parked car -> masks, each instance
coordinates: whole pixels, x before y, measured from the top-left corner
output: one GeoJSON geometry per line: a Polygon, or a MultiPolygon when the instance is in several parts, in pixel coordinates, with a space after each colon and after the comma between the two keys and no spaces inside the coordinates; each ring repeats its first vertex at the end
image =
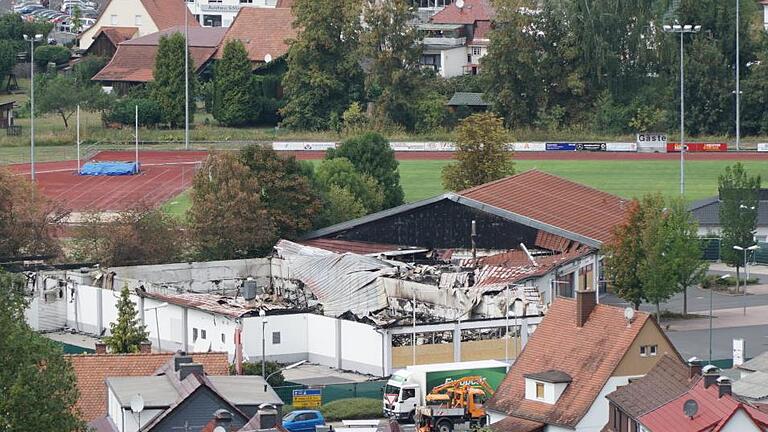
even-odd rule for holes
{"type": "Polygon", "coordinates": [[[325,420],[323,416],[319,411],[313,410],[297,410],[299,411],[294,411],[286,415],[283,419],[283,426],[290,432],[314,432],[316,426],[320,426],[325,425],[325,420]]]}

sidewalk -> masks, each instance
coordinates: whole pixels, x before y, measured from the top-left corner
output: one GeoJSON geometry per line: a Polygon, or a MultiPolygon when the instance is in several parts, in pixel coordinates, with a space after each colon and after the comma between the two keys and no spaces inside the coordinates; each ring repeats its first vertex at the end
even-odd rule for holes
{"type": "MultiPolygon", "coordinates": [[[[735,277],[735,268],[727,265],[723,263],[710,263],[709,270],[712,271],[724,272],[733,274],[735,277]]],[[[749,265],[749,271],[750,275],[757,275],[768,276],[768,266],[764,265],[749,265]]],[[[743,277],[744,268],[742,266],[740,269],[740,276],[743,277]]]]}
{"type": "MultiPolygon", "coordinates": [[[[712,328],[727,328],[762,325],[768,325],[768,305],[764,306],[748,306],[746,316],[742,308],[721,309],[713,311],[712,328]]],[[[661,326],[669,331],[680,331],[703,330],[709,328],[709,317],[685,320],[663,320],[661,326]]]]}

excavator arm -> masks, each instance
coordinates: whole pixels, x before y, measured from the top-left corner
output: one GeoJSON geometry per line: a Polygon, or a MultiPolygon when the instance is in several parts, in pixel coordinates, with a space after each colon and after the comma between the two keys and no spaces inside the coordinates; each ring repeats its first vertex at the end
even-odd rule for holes
{"type": "Polygon", "coordinates": [[[481,388],[485,391],[487,396],[493,396],[494,391],[483,376],[469,376],[467,377],[463,377],[446,383],[435,387],[431,390],[430,395],[439,394],[450,389],[457,389],[463,387],[477,387],[481,388]]]}

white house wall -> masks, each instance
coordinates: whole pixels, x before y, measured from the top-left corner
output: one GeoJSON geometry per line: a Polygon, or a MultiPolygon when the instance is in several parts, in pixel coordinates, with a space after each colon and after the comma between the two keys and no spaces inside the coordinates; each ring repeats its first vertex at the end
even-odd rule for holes
{"type": "Polygon", "coordinates": [[[761,429],[755,425],[753,421],[742,408],[731,417],[731,419],[719,430],[722,432],[761,432],[761,429]]]}
{"type": "Polygon", "coordinates": [[[609,404],[606,395],[616,390],[620,386],[628,385],[630,379],[640,377],[638,376],[610,377],[585,415],[577,425],[576,432],[599,432],[607,423],[609,419],[609,404]]]}
{"type": "Polygon", "coordinates": [[[378,332],[371,326],[366,324],[343,320],[340,320],[340,326],[341,336],[336,338],[344,341],[341,346],[341,369],[346,370],[353,370],[376,375],[384,375],[383,363],[384,361],[383,355],[384,345],[382,334],[378,332]]]}
{"type": "Polygon", "coordinates": [[[329,336],[336,334],[337,320],[332,318],[313,314],[307,314],[307,350],[308,356],[307,360],[313,363],[332,365],[337,366],[337,360],[336,360],[339,338],[329,336]]]}
{"type": "MultiPolygon", "coordinates": [[[[154,348],[160,347],[162,351],[170,351],[183,350],[182,314],[184,308],[176,305],[170,304],[165,307],[157,309],[157,317],[155,314],[155,309],[151,309],[164,303],[153,299],[143,298],[144,320],[148,334],[154,348]],[[160,328],[160,343],[158,346],[158,321],[160,328]]],[[[191,344],[189,349],[191,352],[191,344]]]]}
{"type": "Polygon", "coordinates": [[[103,26],[138,27],[138,37],[157,32],[159,30],[147,11],[139,0],[119,0],[108,2],[105,9],[95,24],[84,32],[80,38],[79,47],[83,50],[88,49],[93,42],[93,38],[103,26]],[[136,16],[142,16],[139,25],[136,24],[136,16]],[[112,15],[117,15],[117,22],[112,22],[112,15]]]}
{"type": "MultiPolygon", "coordinates": [[[[266,358],[271,361],[290,362],[308,359],[307,344],[307,319],[306,314],[293,314],[289,315],[276,315],[267,317],[267,323],[264,329],[264,337],[266,344],[266,358]],[[273,332],[280,332],[280,344],[273,343],[273,332]]],[[[242,338],[245,357],[250,361],[257,361],[261,359],[262,353],[262,317],[243,318],[243,333],[242,338]]]]}
{"type": "Polygon", "coordinates": [[[467,49],[464,45],[456,48],[441,50],[441,75],[446,78],[463,75],[464,74],[463,67],[466,63],[467,57],[466,58],[467,49]]]}
{"type": "MultiPolygon", "coordinates": [[[[187,310],[188,318],[187,335],[190,346],[189,352],[195,352],[194,347],[199,346],[193,340],[194,329],[198,329],[198,337],[201,338],[201,330],[206,330],[206,340],[210,343],[209,347],[211,351],[224,351],[230,353],[231,359],[235,351],[234,337],[236,326],[236,322],[230,318],[212,314],[203,311],[192,309],[187,310]],[[222,343],[222,334],[224,340],[222,343]]],[[[171,328],[173,334],[174,329],[178,330],[178,334],[182,335],[182,323],[181,308],[179,308],[179,313],[170,319],[168,324],[171,328]]],[[[181,344],[182,340],[179,338],[178,342],[181,344]]]]}

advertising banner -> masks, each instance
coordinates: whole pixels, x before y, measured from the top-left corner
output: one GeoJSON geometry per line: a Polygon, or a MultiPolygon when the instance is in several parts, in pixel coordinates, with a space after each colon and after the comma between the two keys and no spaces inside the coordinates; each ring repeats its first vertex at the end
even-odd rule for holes
{"type": "Polygon", "coordinates": [[[637,152],[637,143],[633,142],[616,142],[614,143],[606,143],[606,151],[611,152],[637,152]]]}
{"type": "Polygon", "coordinates": [[[586,142],[582,143],[576,143],[575,145],[577,151],[606,151],[607,149],[606,143],[595,143],[586,142]]]}
{"type": "Polygon", "coordinates": [[[760,152],[768,152],[768,143],[758,143],[757,146],[757,151],[760,152]]]}
{"type": "Polygon", "coordinates": [[[545,144],[545,151],[576,151],[576,144],[572,143],[566,143],[564,142],[558,143],[549,142],[545,144]]]}
{"type": "Polygon", "coordinates": [[[272,145],[273,150],[280,151],[324,151],[330,148],[336,148],[336,142],[279,142],[275,141],[272,145]]]}
{"type": "Polygon", "coordinates": [[[664,133],[638,133],[636,138],[637,150],[639,152],[666,152],[667,148],[668,136],[664,133]]]}
{"type": "Polygon", "coordinates": [[[509,150],[521,152],[542,152],[547,150],[545,142],[515,142],[508,145],[509,150]]]}
{"type": "MultiPolygon", "coordinates": [[[[686,151],[691,152],[725,152],[729,149],[726,143],[710,143],[692,142],[690,143],[686,143],[686,151]]],[[[667,143],[667,152],[680,152],[680,143],[667,143]]]]}

